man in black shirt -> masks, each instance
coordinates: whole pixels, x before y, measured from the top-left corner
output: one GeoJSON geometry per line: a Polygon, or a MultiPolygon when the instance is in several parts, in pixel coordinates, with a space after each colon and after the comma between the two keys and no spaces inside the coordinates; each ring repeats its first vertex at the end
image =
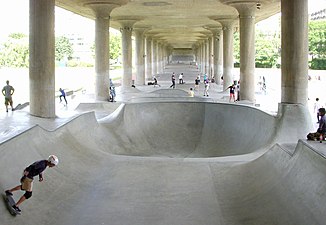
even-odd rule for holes
{"type": "Polygon", "coordinates": [[[16,211],[20,212],[19,205],[27,199],[29,199],[32,195],[32,191],[33,181],[34,177],[38,175],[39,177],[39,181],[42,182],[43,180],[43,171],[48,167],[53,167],[59,164],[59,161],[56,155],[50,155],[48,159],[49,160],[43,160],[37,161],[32,164],[26,168],[25,169],[23,173],[23,176],[20,181],[22,185],[19,185],[9,190],[6,190],[6,195],[13,195],[12,192],[16,191],[21,190],[25,191],[25,193],[18,201],[13,207],[16,211]]]}

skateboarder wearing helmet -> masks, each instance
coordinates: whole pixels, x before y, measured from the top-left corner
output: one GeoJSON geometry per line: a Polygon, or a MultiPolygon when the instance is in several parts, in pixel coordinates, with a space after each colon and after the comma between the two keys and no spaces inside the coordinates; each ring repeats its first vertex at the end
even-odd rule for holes
{"type": "Polygon", "coordinates": [[[32,195],[33,178],[38,175],[39,177],[39,182],[43,182],[43,171],[48,167],[52,167],[57,166],[59,162],[58,157],[54,155],[50,155],[47,160],[43,160],[37,161],[30,165],[26,168],[25,169],[23,173],[23,176],[20,181],[22,185],[19,185],[9,190],[6,190],[6,195],[13,195],[12,192],[20,190],[25,191],[25,194],[21,196],[21,197],[18,201],[13,207],[17,212],[21,212],[20,208],[19,210],[19,205],[25,201],[27,199],[29,199],[32,195]]]}

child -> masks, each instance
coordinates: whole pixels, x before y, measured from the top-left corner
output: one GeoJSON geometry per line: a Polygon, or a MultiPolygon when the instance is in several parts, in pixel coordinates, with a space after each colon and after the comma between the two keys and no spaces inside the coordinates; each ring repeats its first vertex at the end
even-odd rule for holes
{"type": "Polygon", "coordinates": [[[233,84],[229,86],[225,91],[228,89],[230,89],[230,95],[229,100],[231,103],[232,98],[234,103],[235,101],[235,85],[233,84]]]}
{"type": "Polygon", "coordinates": [[[189,95],[190,97],[194,97],[194,93],[193,88],[190,88],[189,95]]]}

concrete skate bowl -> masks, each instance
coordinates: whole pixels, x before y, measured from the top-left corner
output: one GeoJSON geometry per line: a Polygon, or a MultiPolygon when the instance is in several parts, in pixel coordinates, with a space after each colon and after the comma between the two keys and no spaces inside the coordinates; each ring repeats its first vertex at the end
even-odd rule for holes
{"type": "Polygon", "coordinates": [[[99,121],[105,133],[107,143],[104,145],[111,146],[106,150],[113,154],[139,156],[159,156],[189,158],[216,157],[246,154],[263,149],[271,145],[276,132],[276,128],[277,118],[251,107],[228,104],[223,104],[196,102],[147,102],[145,103],[130,103],[122,106],[113,114],[99,121]]]}
{"type": "MultiPolygon", "coordinates": [[[[203,158],[199,160],[194,158],[140,157],[110,154],[116,143],[108,142],[111,128],[121,129],[130,114],[128,110],[139,113],[137,104],[124,105],[109,118],[97,123],[94,113],[86,113],[74,119],[65,125],[53,131],[48,131],[36,126],[0,145],[0,192],[17,184],[24,168],[34,161],[45,158],[51,154],[56,154],[61,162],[56,168],[49,168],[45,171],[43,183],[34,182],[33,197],[20,206],[24,214],[13,218],[8,212],[4,203],[0,203],[1,225],[33,225],[37,224],[56,225],[69,224],[88,225],[93,224],[116,225],[160,225],[164,224],[179,225],[196,225],[200,224],[215,225],[251,225],[255,224],[274,225],[289,225],[323,224],[326,219],[325,209],[326,164],[325,158],[315,152],[306,142],[300,141],[292,152],[283,149],[282,145],[276,144],[255,160],[245,161],[227,161],[225,157],[203,158]]],[[[201,106],[186,108],[202,112],[213,105],[208,104],[200,110],[201,106]]],[[[119,139],[127,143],[124,135],[119,139]]],[[[13,195],[17,199],[23,192],[13,195]]],[[[184,115],[184,121],[191,120],[184,115]]],[[[160,109],[152,107],[152,111],[160,109]]]]}

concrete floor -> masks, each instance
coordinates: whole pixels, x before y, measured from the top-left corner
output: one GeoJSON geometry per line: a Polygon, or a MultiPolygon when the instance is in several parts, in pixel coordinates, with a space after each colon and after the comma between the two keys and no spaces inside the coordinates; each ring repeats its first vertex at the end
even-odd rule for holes
{"type": "MultiPolygon", "coordinates": [[[[277,114],[267,113],[251,105],[240,103],[228,103],[228,93],[222,93],[222,88],[212,83],[209,98],[203,97],[201,91],[196,92],[196,97],[190,98],[187,93],[196,72],[194,68],[177,65],[167,69],[167,73],[159,76],[160,87],[145,86],[125,89],[117,88],[118,93],[117,102],[94,102],[84,97],[69,99],[69,108],[57,104],[57,119],[42,119],[33,117],[28,114],[28,108],[18,111],[0,114],[1,123],[0,168],[0,190],[2,191],[18,184],[23,169],[31,163],[55,153],[60,159],[59,167],[46,169],[44,183],[35,182],[33,196],[21,206],[22,216],[13,217],[7,212],[4,202],[0,205],[1,218],[0,223],[4,225],[16,224],[63,224],[154,225],[230,225],[254,225],[325,224],[326,144],[317,142],[308,142],[304,140],[307,132],[314,129],[307,109],[299,105],[280,105],[277,114]],[[176,72],[186,71],[186,84],[177,86],[176,90],[169,89],[169,78],[172,70],[176,72]]],[[[21,193],[15,193],[15,199],[19,198],[21,193]]]]}

